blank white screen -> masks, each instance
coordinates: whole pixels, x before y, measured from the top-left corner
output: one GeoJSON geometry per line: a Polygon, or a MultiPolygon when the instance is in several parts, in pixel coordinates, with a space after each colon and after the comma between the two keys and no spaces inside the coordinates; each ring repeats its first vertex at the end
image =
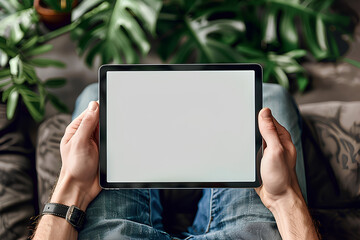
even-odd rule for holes
{"type": "Polygon", "coordinates": [[[107,76],[107,182],[254,182],[255,176],[255,71],[108,71],[107,76]]]}

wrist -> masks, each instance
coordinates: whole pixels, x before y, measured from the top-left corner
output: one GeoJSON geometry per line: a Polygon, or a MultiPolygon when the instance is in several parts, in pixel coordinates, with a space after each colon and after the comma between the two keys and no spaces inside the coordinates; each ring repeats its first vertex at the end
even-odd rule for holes
{"type": "Polygon", "coordinates": [[[319,235],[314,225],[306,204],[302,196],[297,194],[295,190],[291,189],[281,197],[274,201],[270,204],[269,209],[273,214],[277,224],[278,228],[283,239],[319,239],[319,235]]]}
{"type": "Polygon", "coordinates": [[[73,182],[68,178],[63,178],[60,176],[55,188],[52,196],[50,202],[54,203],[58,203],[69,206],[74,205],[80,209],[84,211],[86,211],[86,209],[91,200],[88,199],[86,192],[82,191],[80,188],[73,184],[73,182]]]}
{"type": "Polygon", "coordinates": [[[302,197],[297,194],[292,188],[289,188],[283,195],[271,198],[267,207],[274,214],[279,213],[283,210],[289,210],[295,208],[301,208],[305,207],[306,209],[306,205],[302,197]]]}

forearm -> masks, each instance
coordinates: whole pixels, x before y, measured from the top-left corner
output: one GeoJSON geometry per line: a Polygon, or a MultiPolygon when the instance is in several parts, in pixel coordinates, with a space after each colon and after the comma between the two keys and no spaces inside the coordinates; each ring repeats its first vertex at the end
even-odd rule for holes
{"type": "Polygon", "coordinates": [[[36,240],[53,239],[55,240],[60,239],[58,240],[67,239],[71,240],[73,239],[77,239],[78,235],[77,231],[64,219],[53,215],[46,215],[42,216],[37,228],[35,235],[33,239],[36,240]]]}
{"type": "Polygon", "coordinates": [[[305,203],[302,197],[297,196],[294,192],[290,192],[285,198],[279,200],[272,205],[269,209],[273,214],[277,223],[278,228],[281,235],[283,239],[288,240],[316,240],[320,239],[317,231],[313,223],[312,219],[305,203]]]}
{"type": "MultiPolygon", "coordinates": [[[[69,223],[63,218],[52,215],[43,215],[40,220],[38,225],[33,239],[37,240],[52,239],[56,240],[57,239],[77,239],[78,233],[76,229],[69,223]]],[[[74,205],[85,211],[88,204],[82,193],[71,184],[69,180],[59,180],[50,201],[52,203],[58,203],[63,204],[69,206],[74,205]]]]}

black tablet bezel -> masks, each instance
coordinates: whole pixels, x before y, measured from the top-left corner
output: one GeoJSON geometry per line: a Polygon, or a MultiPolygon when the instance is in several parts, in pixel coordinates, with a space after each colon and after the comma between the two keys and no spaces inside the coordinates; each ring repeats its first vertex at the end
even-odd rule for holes
{"type": "Polygon", "coordinates": [[[99,170],[100,186],[105,189],[128,188],[253,188],[261,185],[260,170],[260,160],[262,156],[262,138],[259,132],[258,125],[258,114],[262,107],[262,67],[258,64],[162,64],[158,65],[146,64],[111,64],[109,65],[104,65],[99,68],[98,74],[100,111],[100,132],[99,134],[100,138],[99,149],[100,165],[99,170]],[[255,182],[166,182],[148,182],[138,183],[130,182],[126,183],[120,182],[107,182],[106,139],[106,110],[106,95],[107,73],[109,71],[200,71],[202,70],[226,71],[231,70],[253,70],[255,73],[255,122],[255,140],[256,148],[255,157],[256,155],[255,182]]]}

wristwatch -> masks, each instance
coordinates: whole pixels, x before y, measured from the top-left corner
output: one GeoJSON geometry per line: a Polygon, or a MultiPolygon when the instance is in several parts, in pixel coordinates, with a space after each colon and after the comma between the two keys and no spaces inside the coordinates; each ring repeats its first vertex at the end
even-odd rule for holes
{"type": "Polygon", "coordinates": [[[47,203],[44,208],[42,214],[47,214],[54,215],[60,217],[65,218],[67,222],[68,222],[78,231],[81,229],[84,223],[85,219],[86,213],[77,207],[73,205],[69,207],[65,205],[56,203],[47,203]]]}

